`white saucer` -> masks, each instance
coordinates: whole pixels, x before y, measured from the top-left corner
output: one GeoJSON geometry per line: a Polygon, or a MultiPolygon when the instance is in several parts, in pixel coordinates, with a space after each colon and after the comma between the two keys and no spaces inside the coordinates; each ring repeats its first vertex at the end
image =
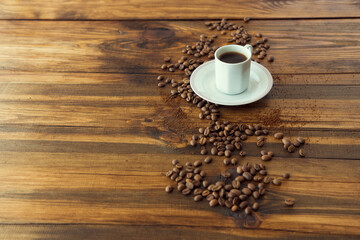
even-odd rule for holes
{"type": "Polygon", "coordinates": [[[251,64],[251,69],[249,86],[247,90],[239,94],[231,95],[225,94],[216,89],[215,82],[215,60],[212,60],[203,64],[196,69],[192,74],[190,80],[190,84],[194,92],[199,96],[204,99],[208,101],[216,104],[232,106],[239,105],[243,105],[251,103],[256,101],[262,98],[271,90],[273,83],[273,79],[269,71],[262,65],[252,61],[251,64]]]}

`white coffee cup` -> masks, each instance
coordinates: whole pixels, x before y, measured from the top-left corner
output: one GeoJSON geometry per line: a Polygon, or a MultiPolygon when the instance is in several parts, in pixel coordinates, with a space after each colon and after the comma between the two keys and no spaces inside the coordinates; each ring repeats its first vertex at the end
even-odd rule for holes
{"type": "Polygon", "coordinates": [[[253,50],[252,46],[248,44],[244,46],[236,45],[228,45],[218,48],[215,52],[215,60],[216,88],[220,91],[226,94],[238,94],[244,91],[248,88],[250,76],[250,72],[252,51],[253,50]],[[245,61],[237,63],[227,63],[220,60],[221,55],[229,52],[235,52],[239,53],[243,55],[247,58],[245,61]]]}

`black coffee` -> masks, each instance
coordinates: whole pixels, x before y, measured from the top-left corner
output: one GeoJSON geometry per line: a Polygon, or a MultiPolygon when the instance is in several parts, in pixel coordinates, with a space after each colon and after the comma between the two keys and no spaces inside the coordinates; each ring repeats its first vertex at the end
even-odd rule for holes
{"type": "Polygon", "coordinates": [[[224,62],[227,63],[239,63],[244,61],[247,60],[247,57],[240,53],[236,52],[228,52],[221,55],[220,55],[219,59],[224,62]]]}

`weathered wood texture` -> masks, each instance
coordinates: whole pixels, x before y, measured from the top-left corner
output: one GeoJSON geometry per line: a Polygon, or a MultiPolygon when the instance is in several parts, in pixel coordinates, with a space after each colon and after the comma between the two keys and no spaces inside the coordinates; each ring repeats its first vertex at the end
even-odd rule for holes
{"type": "Polygon", "coordinates": [[[101,1],[95,0],[65,0],[61,1],[53,0],[46,1],[40,0],[19,0],[15,1],[11,0],[5,0],[0,2],[0,19],[70,19],[108,19],[112,20],[123,19],[198,19],[221,18],[223,17],[239,19],[248,16],[259,19],[268,18],[319,18],[360,17],[360,5],[358,0],[343,0],[340,2],[336,0],[304,0],[300,1],[296,0],[270,0],[254,1],[250,0],[194,1],[169,1],[163,0],[159,1],[151,0],[144,1],[140,0],[129,0],[125,1],[111,0],[105,0],[101,1]]]}
{"type": "MultiPolygon", "coordinates": [[[[260,204],[261,210],[252,216],[236,215],[222,208],[209,209],[207,202],[196,203],[189,197],[184,197],[177,193],[165,194],[164,187],[170,181],[163,175],[170,167],[170,159],[177,158],[182,162],[200,159],[199,148],[187,147],[187,141],[205,122],[197,118],[199,110],[181,99],[169,100],[169,89],[157,89],[155,77],[162,71],[158,70],[164,56],[179,57],[181,48],[188,43],[193,43],[200,33],[212,33],[203,26],[203,21],[78,21],[0,21],[0,173],[0,239],[7,239],[158,239],[197,239],[201,238],[222,239],[358,239],[360,235],[360,127],[360,21],[356,19],[338,20],[286,20],[249,22],[248,27],[251,32],[261,32],[270,38],[271,52],[276,58],[273,64],[263,63],[274,74],[275,88],[263,99],[250,105],[239,107],[221,107],[222,117],[230,120],[269,125],[272,132],[280,129],[290,136],[307,136],[307,158],[302,159],[282,151],[279,141],[270,136],[263,149],[273,149],[277,157],[267,164],[270,174],[277,176],[289,171],[292,177],[280,187],[270,187],[268,193],[260,204]],[[292,196],[297,202],[293,209],[284,208],[282,200],[292,196]]],[[[243,145],[249,154],[243,161],[260,162],[254,136],[243,145]]],[[[212,179],[225,169],[219,156],[211,165],[204,167],[212,179]]],[[[221,35],[218,45],[227,37],[221,35]]]]}

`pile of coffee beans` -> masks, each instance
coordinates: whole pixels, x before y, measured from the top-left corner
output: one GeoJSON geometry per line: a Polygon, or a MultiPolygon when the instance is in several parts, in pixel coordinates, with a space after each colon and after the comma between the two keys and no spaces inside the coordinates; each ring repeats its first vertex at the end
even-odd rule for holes
{"type": "MultiPolygon", "coordinates": [[[[260,207],[258,200],[265,195],[267,185],[271,183],[276,186],[280,186],[283,181],[279,178],[274,178],[269,176],[265,165],[261,164],[253,164],[246,163],[235,168],[229,169],[224,173],[221,174],[220,179],[209,180],[206,173],[202,168],[202,161],[198,160],[193,163],[187,161],[184,166],[176,160],[172,160],[173,169],[168,171],[165,175],[177,183],[177,190],[184,195],[193,195],[194,202],[198,202],[204,199],[208,201],[210,207],[222,206],[227,208],[234,212],[243,211],[249,216],[253,211],[257,211],[260,207]]],[[[175,187],[169,185],[164,188],[167,193],[171,193],[175,187]]],[[[287,199],[284,203],[288,206],[294,206],[294,200],[287,199]]],[[[212,162],[212,157],[206,157],[203,162],[207,164],[212,162]]],[[[233,157],[230,161],[232,165],[238,165],[238,160],[233,157]]],[[[287,179],[291,176],[287,173],[283,175],[283,179],[287,179]]]]}

